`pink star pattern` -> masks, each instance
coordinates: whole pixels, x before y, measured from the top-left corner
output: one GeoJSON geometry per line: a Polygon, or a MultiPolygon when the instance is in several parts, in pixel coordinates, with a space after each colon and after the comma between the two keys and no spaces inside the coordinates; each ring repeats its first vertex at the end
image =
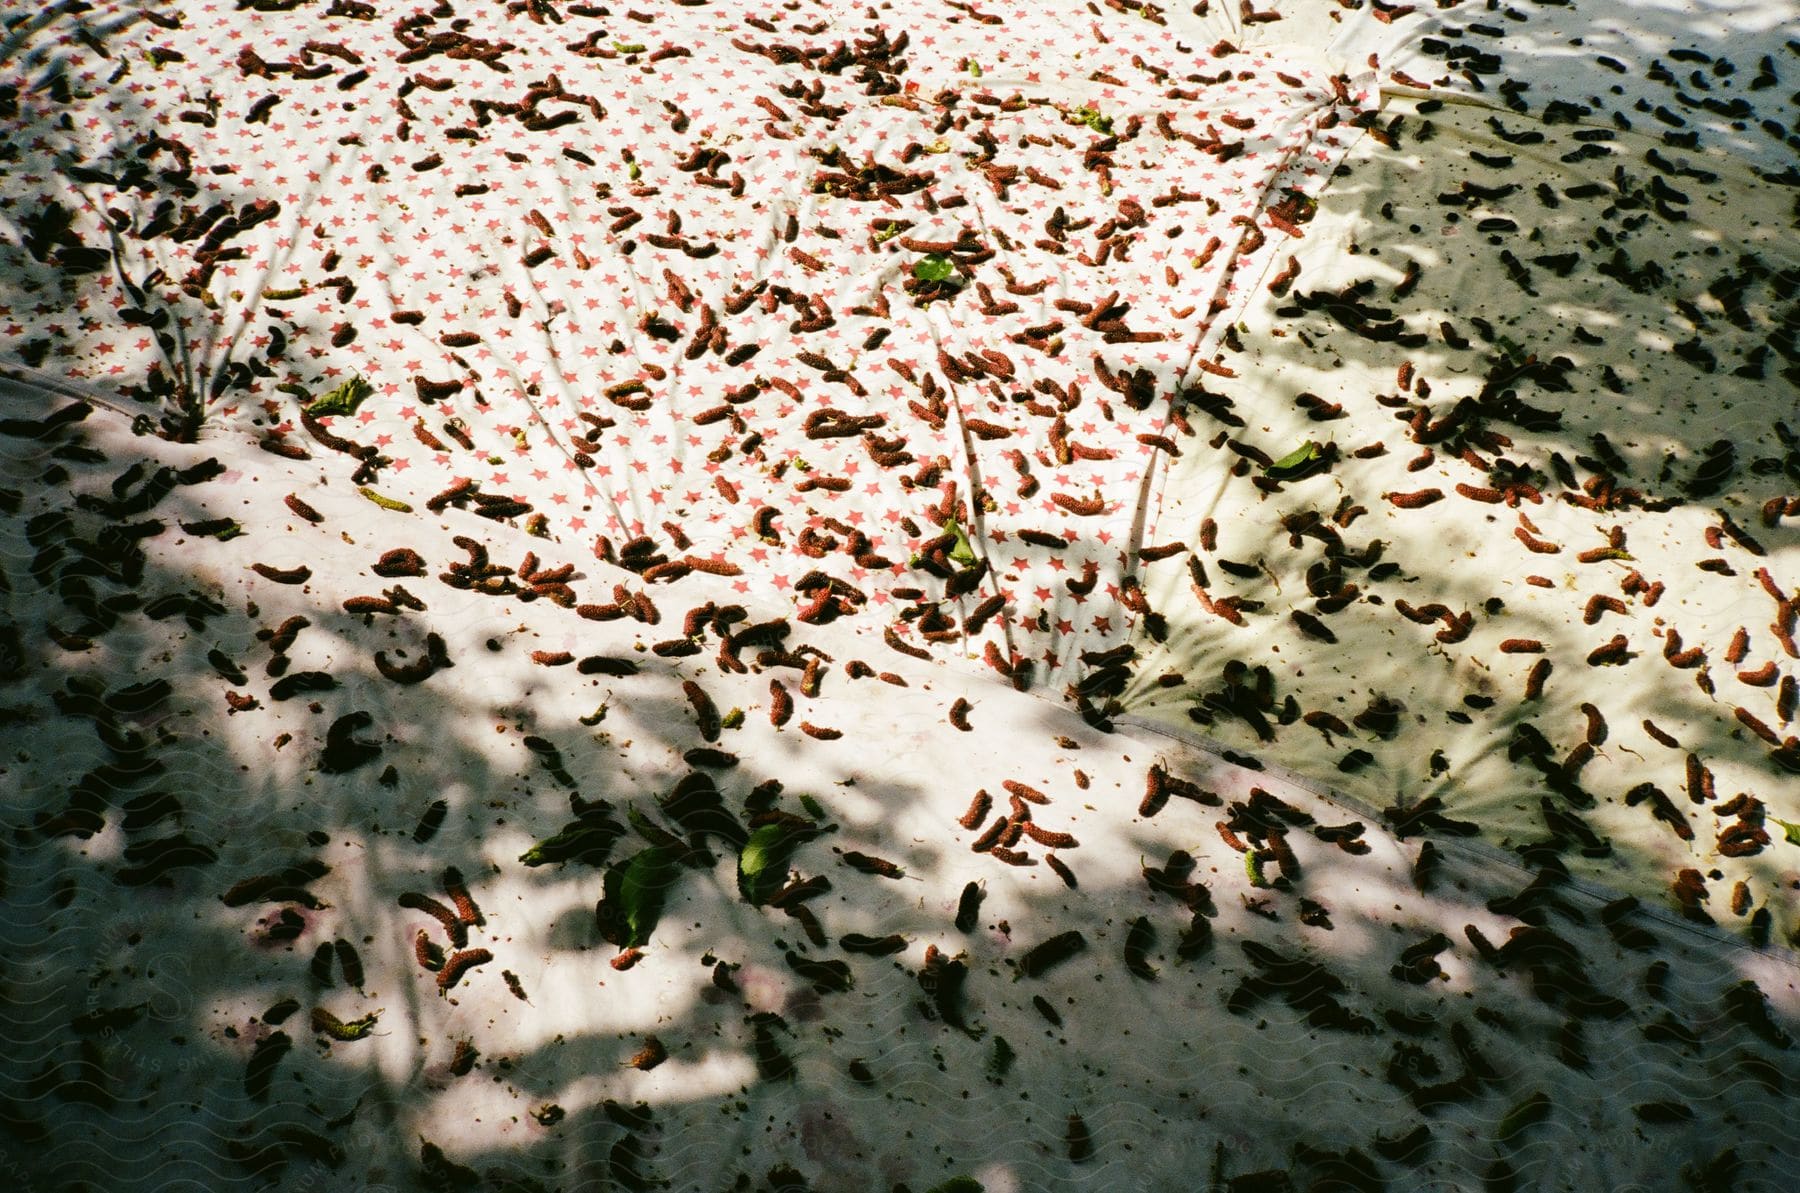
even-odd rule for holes
{"type": "Polygon", "coordinates": [[[743,570],[745,588],[789,593],[806,572],[830,573],[871,633],[1059,687],[1081,672],[1078,655],[1127,640],[1137,616],[1119,597],[1140,545],[1154,542],[1166,454],[1194,434],[1181,396],[1201,393],[1225,326],[1303,228],[1291,221],[1343,148],[1339,133],[1370,100],[1369,78],[1331,79],[1265,48],[1187,47],[1150,21],[1097,23],[1070,5],[1070,39],[1054,47],[1029,30],[1042,9],[1005,8],[991,22],[929,5],[858,41],[785,12],[671,6],[624,38],[587,17],[536,23],[525,13],[473,13],[457,27],[425,14],[393,26],[354,17],[355,5],[308,5],[265,27],[213,2],[157,36],[158,69],[120,72],[67,38],[92,115],[58,145],[34,142],[22,180],[71,210],[84,243],[99,243],[103,217],[119,230],[130,291],[109,273],[88,273],[70,301],[7,306],[13,336],[51,340],[54,368],[145,397],[152,372],[205,396],[207,424],[309,447],[292,406],[357,375],[373,386],[367,405],[327,427],[382,454],[381,488],[420,501],[459,477],[531,506],[551,535],[603,554],[640,535],[743,570]],[[57,177],[54,163],[72,157],[115,172],[132,159],[175,170],[193,192],[158,219],[160,192],[57,177]],[[948,257],[960,282],[920,291],[914,268],[948,257]]]}

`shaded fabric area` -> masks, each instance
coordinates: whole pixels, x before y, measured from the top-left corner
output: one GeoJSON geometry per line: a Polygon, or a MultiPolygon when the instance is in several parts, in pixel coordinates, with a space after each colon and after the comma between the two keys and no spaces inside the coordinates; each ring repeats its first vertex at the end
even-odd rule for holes
{"type": "Polygon", "coordinates": [[[1,19],[0,714],[3,1167],[35,1188],[883,1190],[1788,1187],[1796,1081],[1794,631],[1794,58],[1786,6],[1251,4],[588,4],[247,0],[243,4],[65,5],[1,19]]]}
{"type": "MultiPolygon", "coordinates": [[[[1147,642],[1122,708],[1257,752],[1376,808],[1439,801],[1500,846],[1724,923],[1761,946],[1793,938],[1795,861],[1785,824],[1796,821],[1795,491],[1800,482],[1794,180],[1742,150],[1741,137],[1768,135],[1746,116],[1739,131],[1708,129],[1727,96],[1771,117],[1793,105],[1758,76],[1761,48],[1787,54],[1751,24],[1707,55],[1714,90],[1681,129],[1639,119],[1636,90],[1585,102],[1507,88],[1510,70],[1447,75],[1446,98],[1395,87],[1284,271],[1264,276],[1227,378],[1210,378],[1222,452],[1184,455],[1168,475],[1163,537],[1194,548],[1142,566],[1149,603],[1170,620],[1168,640],[1147,642]],[[1283,474],[1271,464],[1310,445],[1319,456],[1283,474]]],[[[1497,54],[1512,42],[1450,32],[1444,13],[1425,38],[1497,54]]],[[[1645,58],[1650,75],[1700,53],[1678,44],[1645,58]]],[[[1525,24],[1514,55],[1529,63],[1550,35],[1525,24]]],[[[1400,73],[1422,70],[1417,39],[1400,73]]]]}

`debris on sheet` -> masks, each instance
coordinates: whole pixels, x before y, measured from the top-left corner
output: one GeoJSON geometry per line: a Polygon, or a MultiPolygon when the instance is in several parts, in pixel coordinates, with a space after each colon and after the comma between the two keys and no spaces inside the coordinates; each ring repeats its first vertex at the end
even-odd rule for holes
{"type": "Polygon", "coordinates": [[[386,8],[359,0],[244,0],[230,13],[93,2],[5,19],[0,269],[0,773],[11,792],[0,874],[13,967],[1,1127],[27,1184],[106,1170],[109,1187],[1004,1189],[1085,1185],[1279,1187],[1774,1185],[1799,1162],[1787,1123],[1800,1021],[1799,545],[1793,77],[1800,43],[1700,16],[1628,50],[1588,5],[1194,4],[900,0],[886,8],[668,1],[386,8]]]}
{"type": "Polygon", "coordinates": [[[1295,250],[1291,285],[1252,293],[1228,343],[1233,376],[1209,377],[1214,403],[1197,424],[1239,459],[1191,452],[1167,465],[1160,516],[1166,526],[1211,528],[1187,569],[1144,568],[1144,597],[1163,621],[1137,627],[1138,657],[1108,714],[1280,755],[1281,764],[1371,808],[1434,799],[1526,865],[1551,864],[1674,907],[1677,874],[1696,867],[1748,892],[1744,911],[1719,920],[1748,944],[1800,943],[1792,865],[1718,796],[1793,807],[1796,691],[1794,540],[1784,518],[1800,475],[1793,402],[1800,366],[1786,323],[1795,303],[1794,183],[1742,140],[1795,147],[1792,129],[1744,122],[1760,95],[1726,58],[1677,46],[1644,67],[1657,98],[1565,100],[1568,79],[1535,78],[1551,30],[1593,18],[1551,9],[1512,26],[1451,7],[1421,20],[1381,116],[1394,144],[1373,137],[1351,148],[1295,250]],[[1332,465],[1298,477],[1277,471],[1305,459],[1323,411],[1330,411],[1332,465]],[[1373,699],[1393,706],[1384,724],[1351,715],[1373,699]],[[1264,426],[1219,416],[1256,405],[1264,426]],[[1640,118],[1673,103],[1693,119],[1640,118]],[[1688,790],[1683,806],[1645,792],[1688,790]],[[1637,733],[1647,716],[1673,732],[1637,733]]]}

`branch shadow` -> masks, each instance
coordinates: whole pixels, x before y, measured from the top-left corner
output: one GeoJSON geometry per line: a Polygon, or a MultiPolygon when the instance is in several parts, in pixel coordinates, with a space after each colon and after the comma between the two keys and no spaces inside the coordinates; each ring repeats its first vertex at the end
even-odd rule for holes
{"type": "MultiPolygon", "coordinates": [[[[425,584],[429,609],[354,615],[341,602],[383,587],[368,565],[391,542],[451,561],[463,530],[505,554],[564,549],[462,513],[402,521],[359,505],[341,461],[257,464],[241,442],[134,442],[101,410],[18,443],[14,476],[47,468],[7,521],[7,617],[19,646],[6,674],[6,763],[24,796],[8,812],[5,942],[11,947],[4,1116],[15,1174],[48,1187],[461,1187],[913,1188],[976,1171],[990,1187],[1074,1188],[1154,1177],[1190,1189],[1203,1159],[1220,1187],[1340,1186],[1550,1174],[1609,1187],[1648,1187],[1686,1163],[1700,1184],[1737,1162],[1751,1184],[1776,1188],[1793,1161],[1783,1097],[1800,1075],[1778,1040],[1794,1004],[1791,974],[1657,926],[1648,948],[1584,892],[1547,888],[1523,902],[1447,840],[1437,897],[1415,886],[1416,854],[1371,822],[1364,855],[1282,822],[1293,861],[1246,863],[1213,821],[1250,816],[1257,772],[1168,750],[1170,771],[1219,795],[1218,814],[1179,803],[1132,819],[1148,760],[1136,740],[1094,732],[1051,704],[980,692],[996,719],[970,747],[924,749],[900,730],[948,736],[927,681],[960,672],[921,667],[871,715],[822,698],[807,714],[867,718],[842,744],[728,729],[740,763],[714,780],[738,816],[762,777],[792,777],[775,806],[808,818],[812,792],[838,827],[794,854],[796,874],[833,880],[808,921],[742,901],[729,854],[685,869],[637,966],[602,966],[598,868],[526,868],[520,856],[602,798],[660,822],[701,733],[677,663],[646,649],[643,622],[574,620],[552,606],[425,584]],[[1073,889],[1043,866],[1002,868],[949,826],[972,787],[1021,774],[1026,734],[1055,741],[1053,803],[1084,839],[1073,889]],[[445,927],[403,892],[454,902],[449,867],[459,870],[488,923],[463,929],[495,957],[444,986],[413,954],[419,930],[445,948],[445,927]],[[1212,948],[1179,956],[1196,908],[1142,872],[1185,849],[1214,906],[1212,948]],[[401,689],[370,656],[430,657],[425,628],[442,636],[451,674],[401,689]],[[1460,942],[1470,921],[1511,951],[1497,964],[1454,942],[1435,975],[1411,949],[1434,932],[1460,942]],[[636,675],[611,676],[530,660],[539,639],[549,650],[633,661],[636,675]],[[323,509],[323,526],[238,495],[293,488],[323,509]],[[904,961],[845,950],[846,934],[903,937],[904,961]],[[1657,1140],[1634,1162],[1584,1146],[1641,1132],[1657,1140]],[[268,674],[270,643],[292,615],[307,618],[286,648],[287,674],[268,674]],[[972,929],[955,925],[965,881],[991,887],[972,929]],[[317,585],[247,578],[250,564],[316,570],[317,585]],[[1777,1004],[1766,1030],[1737,984],[1750,976],[1777,1004]],[[876,850],[907,878],[856,870],[850,850],[876,850]],[[1645,1000],[1614,1016],[1593,1009],[1589,988],[1645,1000]],[[318,1007],[346,1026],[379,1011],[366,1039],[338,1040],[318,1007]],[[1086,946],[1062,961],[1036,949],[1073,929],[1086,946]],[[277,701],[272,683],[308,672],[325,679],[277,701]],[[220,895],[265,875],[261,896],[229,908],[220,895]],[[456,1040],[480,1049],[467,1073],[452,1071],[456,1040]],[[1563,944],[1505,933],[1549,924],[1563,944]],[[213,447],[230,461],[223,477],[202,466],[213,447]]],[[[1435,565],[1427,531],[1404,546],[1403,568],[1368,588],[1479,608],[1482,578],[1435,565]]],[[[1352,635],[1356,604],[1330,617],[1359,684],[1397,687],[1418,644],[1389,653],[1352,635]]],[[[1183,616],[1151,588],[1182,658],[1247,654],[1213,621],[1183,616]]],[[[1329,329],[1321,305],[1313,331],[1339,357],[1373,374],[1394,368],[1388,348],[1329,329]]],[[[1572,648],[1565,620],[1521,606],[1509,616],[1558,651],[1572,648]]],[[[1280,428],[1240,434],[1272,459],[1311,425],[1299,410],[1280,428]]],[[[1426,288],[1406,322],[1465,317],[1449,295],[1426,288]]],[[[762,675],[706,682],[758,712],[762,675]]],[[[583,560],[578,582],[602,590],[633,575],[583,560]]],[[[1454,710],[1468,690],[1442,677],[1420,703],[1454,710]]],[[[612,865],[664,839],[641,829],[602,856],[612,865]]],[[[1535,451],[1598,449],[1535,430],[1535,451]]],[[[1525,712],[1497,711],[1485,756],[1525,712]]],[[[1724,757],[1734,744],[1722,733],[1690,748],[1724,757]]],[[[1395,481],[1373,469],[1350,479],[1371,492],[1395,481]]],[[[1279,607],[1253,576],[1233,592],[1279,607]]],[[[1339,811],[1285,793],[1322,822],[1339,811]]],[[[46,401],[20,416],[56,422],[46,401]]],[[[1733,479],[1721,502],[1754,495],[1733,479]]],[[[1420,754],[1408,729],[1392,750],[1420,754]]]]}

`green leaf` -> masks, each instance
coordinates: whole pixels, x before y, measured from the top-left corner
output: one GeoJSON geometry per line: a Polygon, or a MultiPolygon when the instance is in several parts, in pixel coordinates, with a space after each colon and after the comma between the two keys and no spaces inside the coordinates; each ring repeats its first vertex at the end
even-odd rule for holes
{"type": "Polygon", "coordinates": [[[602,864],[623,830],[617,821],[603,814],[576,821],[545,840],[538,842],[519,857],[520,862],[529,867],[572,861],[598,866],[602,864]]]}
{"type": "Polygon", "coordinates": [[[802,836],[792,826],[787,824],[766,824],[752,832],[740,854],[738,868],[738,884],[741,896],[753,906],[761,906],[780,890],[787,877],[788,863],[802,836]]]}
{"type": "Polygon", "coordinates": [[[943,532],[955,534],[956,542],[949,554],[951,561],[965,567],[975,565],[976,557],[965,533],[956,519],[952,517],[943,524],[943,532]]]}
{"type": "Polygon", "coordinates": [[[1320,445],[1315,441],[1309,440],[1304,445],[1271,464],[1265,471],[1270,476],[1277,479],[1296,476],[1305,472],[1322,459],[1320,445]]]}
{"type": "Polygon", "coordinates": [[[667,849],[672,856],[677,856],[680,845],[680,839],[657,823],[636,807],[627,807],[626,814],[630,827],[651,844],[667,849]]]}
{"type": "Polygon", "coordinates": [[[1076,121],[1085,125],[1094,131],[1104,136],[1110,134],[1112,130],[1112,122],[1110,118],[1101,114],[1099,110],[1090,106],[1084,106],[1072,114],[1076,121]]]}
{"type": "Polygon", "coordinates": [[[624,947],[639,947],[647,943],[661,914],[666,895],[677,874],[678,866],[670,850],[654,846],[609,869],[604,880],[604,895],[599,911],[602,934],[611,942],[624,947]]]}
{"type": "Polygon", "coordinates": [[[372,387],[358,375],[341,384],[328,393],[310,403],[306,408],[308,414],[317,417],[332,415],[348,415],[354,412],[360,403],[372,393],[372,387]]]}
{"type": "Polygon", "coordinates": [[[931,282],[947,281],[955,275],[956,269],[954,262],[945,254],[932,253],[925,256],[915,263],[913,267],[914,277],[922,281],[931,282]]]}
{"type": "Polygon", "coordinates": [[[1800,823],[1795,823],[1772,817],[1784,830],[1785,839],[1791,844],[1800,845],[1800,823]]]}
{"type": "Polygon", "coordinates": [[[1272,464],[1270,469],[1290,469],[1295,468],[1316,457],[1318,453],[1318,445],[1313,441],[1309,440],[1305,445],[1272,464]]]}

